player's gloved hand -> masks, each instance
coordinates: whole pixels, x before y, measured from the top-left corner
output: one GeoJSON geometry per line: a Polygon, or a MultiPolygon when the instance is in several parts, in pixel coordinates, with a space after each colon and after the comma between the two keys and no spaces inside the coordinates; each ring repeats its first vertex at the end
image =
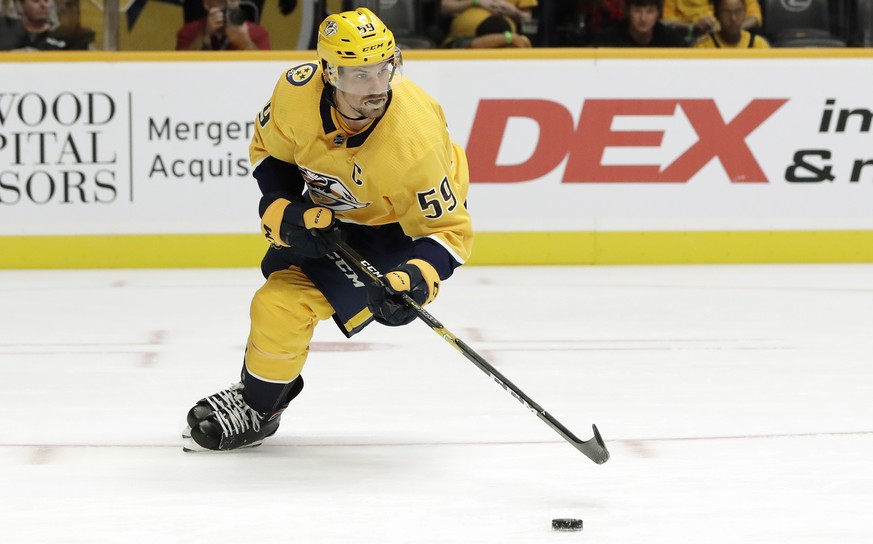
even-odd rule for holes
{"type": "Polygon", "coordinates": [[[334,250],[329,243],[317,235],[317,231],[325,231],[335,226],[333,210],[303,201],[296,201],[292,202],[282,197],[271,202],[263,212],[261,225],[263,233],[275,248],[290,247],[299,255],[309,258],[319,258],[334,250]]]}
{"type": "Polygon", "coordinates": [[[421,259],[411,259],[411,260],[386,273],[384,277],[386,286],[375,284],[369,285],[367,291],[369,308],[377,322],[390,326],[400,326],[408,324],[415,319],[417,314],[401,300],[400,293],[406,292],[421,306],[428,304],[436,297],[439,289],[440,279],[438,274],[431,264],[421,259]]]}

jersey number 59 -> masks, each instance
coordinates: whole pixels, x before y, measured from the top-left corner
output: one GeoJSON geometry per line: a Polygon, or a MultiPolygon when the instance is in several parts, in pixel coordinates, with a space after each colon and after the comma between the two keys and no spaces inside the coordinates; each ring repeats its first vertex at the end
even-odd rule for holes
{"type": "Polygon", "coordinates": [[[457,206],[457,199],[453,193],[447,177],[444,177],[440,184],[439,189],[433,188],[427,191],[417,193],[419,205],[422,211],[431,213],[425,213],[425,217],[432,219],[440,218],[446,212],[452,212],[457,206]]]}

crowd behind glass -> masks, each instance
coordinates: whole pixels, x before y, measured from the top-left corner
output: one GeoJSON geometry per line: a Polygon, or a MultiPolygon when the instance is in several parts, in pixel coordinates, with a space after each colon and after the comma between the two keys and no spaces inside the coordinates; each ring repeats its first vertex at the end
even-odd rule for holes
{"type": "Polygon", "coordinates": [[[81,50],[226,50],[309,49],[314,43],[314,26],[328,13],[368,6],[393,29],[401,49],[529,47],[707,47],[748,48],[775,47],[863,47],[873,44],[873,0],[369,0],[134,0],[126,3],[106,0],[0,0],[0,51],[81,50]],[[165,32],[143,45],[133,39],[118,41],[118,32],[130,32],[136,24],[165,32]],[[162,9],[158,18],[141,15],[162,9]],[[98,15],[83,18],[83,8],[98,15]],[[296,38],[290,43],[283,34],[293,34],[296,38]]]}

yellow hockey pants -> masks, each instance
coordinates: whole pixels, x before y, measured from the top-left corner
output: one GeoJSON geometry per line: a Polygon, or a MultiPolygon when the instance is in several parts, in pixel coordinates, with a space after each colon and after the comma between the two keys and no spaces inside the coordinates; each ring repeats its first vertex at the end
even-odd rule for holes
{"type": "Polygon", "coordinates": [[[255,293],[251,305],[251,328],[247,344],[245,362],[248,372],[267,381],[289,382],[300,374],[308,355],[310,342],[317,322],[332,317],[334,311],[328,301],[299,268],[295,266],[271,274],[263,286],[255,293]]]}

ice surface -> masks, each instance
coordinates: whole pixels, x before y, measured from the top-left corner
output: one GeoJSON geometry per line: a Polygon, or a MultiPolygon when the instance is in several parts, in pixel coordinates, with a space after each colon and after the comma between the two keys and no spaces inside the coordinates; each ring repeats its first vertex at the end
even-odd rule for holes
{"type": "Polygon", "coordinates": [[[398,329],[375,326],[347,341],[326,321],[317,330],[305,374],[308,386],[285,414],[279,433],[258,449],[228,454],[183,454],[180,447],[185,414],[193,402],[236,381],[248,327],[248,302],[261,282],[258,270],[0,271],[0,542],[7,543],[493,543],[858,543],[873,543],[873,265],[793,265],[787,266],[589,267],[465,267],[449,280],[430,310],[443,322],[574,433],[587,440],[596,422],[613,456],[600,467],[575,450],[421,322],[398,329]],[[552,518],[583,518],[583,532],[553,533],[552,518]]]}

